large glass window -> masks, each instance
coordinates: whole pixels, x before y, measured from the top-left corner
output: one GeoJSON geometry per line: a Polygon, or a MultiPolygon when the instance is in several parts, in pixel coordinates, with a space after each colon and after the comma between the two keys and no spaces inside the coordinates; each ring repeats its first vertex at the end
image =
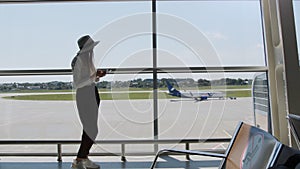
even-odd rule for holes
{"type": "MultiPolygon", "coordinates": [[[[88,34],[101,43],[95,48],[95,63],[98,68],[128,68],[133,67],[142,69],[152,67],[151,14],[151,2],[147,1],[139,2],[86,2],[56,3],[0,4],[0,20],[2,25],[0,29],[0,44],[1,48],[0,55],[0,71],[7,70],[20,70],[59,69],[64,75],[55,75],[33,76],[29,75],[17,76],[0,76],[0,105],[1,117],[0,124],[1,128],[0,139],[4,140],[80,140],[82,129],[78,115],[72,87],[72,78],[67,71],[71,68],[70,62],[78,51],[77,40],[83,35],[88,34]]],[[[140,92],[129,88],[139,88],[135,86],[135,82],[142,78],[151,79],[152,75],[139,76],[139,71],[130,75],[113,75],[109,74],[97,84],[100,91],[101,105],[99,112],[99,134],[96,140],[149,139],[153,138],[152,98],[151,83],[147,85],[146,91],[140,92]]],[[[38,150],[33,146],[19,146],[18,152],[23,151],[27,148],[33,152],[37,151],[48,152],[55,151],[55,146],[44,146],[47,148],[38,150]]],[[[96,147],[96,151],[104,149],[105,152],[119,152],[118,144],[106,146],[96,147]]],[[[15,146],[0,146],[1,152],[15,152],[15,146]]],[[[66,147],[67,152],[77,152],[78,145],[66,147]]]]}
{"type": "Polygon", "coordinates": [[[264,66],[265,62],[263,48],[263,41],[260,8],[260,1],[159,1],[157,5],[158,17],[157,29],[158,33],[158,66],[202,66],[206,67],[213,66],[264,66]]]}
{"type": "Polygon", "coordinates": [[[1,62],[0,65],[1,69],[53,69],[70,68],[70,62],[78,50],[77,44],[77,40],[81,35],[89,34],[102,42],[95,48],[95,58],[97,66],[108,67],[151,65],[147,52],[151,46],[151,36],[148,36],[151,29],[151,15],[143,15],[143,13],[149,13],[151,9],[151,2],[143,2],[108,2],[54,3],[16,4],[1,4],[0,9],[0,20],[1,24],[0,33],[1,38],[0,43],[1,48],[0,55],[1,62]],[[142,57],[139,62],[133,62],[128,59],[135,60],[142,57]]]}
{"type": "Polygon", "coordinates": [[[159,74],[159,79],[169,80],[173,87],[180,92],[175,97],[175,92],[169,91],[169,94],[174,96],[171,100],[159,99],[159,128],[160,138],[198,138],[227,137],[232,135],[236,124],[240,121],[245,121],[251,124],[254,124],[253,101],[251,92],[252,80],[255,76],[255,72],[235,73],[227,73],[223,72],[217,73],[210,72],[212,67],[223,67],[234,66],[232,67],[262,66],[266,66],[263,45],[263,38],[260,7],[260,1],[159,1],[157,4],[157,13],[158,55],[158,67],[180,67],[184,69],[185,73],[172,73],[166,70],[164,74],[159,74]],[[208,71],[201,73],[195,73],[189,67],[203,67],[208,71]]]}
{"type": "Polygon", "coordinates": [[[166,92],[166,98],[159,100],[159,120],[160,138],[178,138],[182,139],[199,138],[225,138],[231,136],[235,128],[239,121],[244,121],[252,125],[254,121],[253,115],[252,88],[252,75],[245,73],[228,73],[215,75],[224,76],[224,78],[211,78],[207,73],[191,73],[190,76],[186,74],[170,74],[160,74],[161,83],[165,83],[166,87],[165,89],[162,88],[160,92],[166,92]],[[166,86],[171,84],[172,86],[166,86]]]}
{"type": "MultiPolygon", "coordinates": [[[[91,2],[12,4],[0,5],[0,20],[2,24],[0,34],[0,60],[0,70],[11,70],[52,69],[65,70],[64,75],[58,76],[51,75],[39,76],[1,76],[0,81],[0,113],[2,117],[0,123],[2,129],[0,139],[80,139],[81,130],[72,88],[72,78],[68,71],[72,59],[78,50],[76,39],[85,34],[89,34],[101,43],[95,48],[95,62],[97,67],[109,70],[108,75],[97,84],[101,94],[98,140],[128,140],[153,139],[157,129],[159,139],[198,139],[231,137],[238,121],[254,124],[254,113],[252,94],[252,81],[259,70],[255,70],[243,72],[245,67],[265,67],[260,6],[260,1],[203,1],[158,1],[156,17],[157,41],[153,37],[151,5],[151,1],[115,2],[91,2]],[[156,79],[158,100],[153,101],[155,84],[156,79]],[[157,54],[153,54],[152,44],[157,42],[157,54]],[[153,55],[157,57],[157,75],[154,66],[153,55]],[[158,116],[158,126],[154,123],[156,112],[158,116]],[[222,71],[223,67],[230,68],[229,72],[222,71]]],[[[153,145],[130,145],[130,151],[153,151],[153,145]]],[[[116,150],[116,146],[97,147],[111,153],[116,150]]],[[[222,143],[214,146],[225,148],[222,143]]]]}

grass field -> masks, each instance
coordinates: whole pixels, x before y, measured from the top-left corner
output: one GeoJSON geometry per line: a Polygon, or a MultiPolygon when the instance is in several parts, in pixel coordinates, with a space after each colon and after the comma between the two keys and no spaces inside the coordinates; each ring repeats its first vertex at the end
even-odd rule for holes
{"type": "MultiPolygon", "coordinates": [[[[147,89],[143,89],[143,90],[132,89],[128,91],[140,91],[142,92],[135,93],[122,92],[122,90],[114,90],[113,89],[114,93],[110,93],[109,90],[100,90],[100,96],[102,100],[125,100],[146,99],[150,99],[154,98],[152,92],[148,92],[152,90],[151,88],[147,89]],[[101,93],[101,92],[105,92],[106,93],[101,93]],[[146,91],[144,92],[141,91],[146,91]]],[[[65,92],[70,92],[70,93],[62,94],[55,94],[55,91],[51,91],[52,94],[48,94],[44,91],[43,93],[45,92],[45,94],[36,94],[21,95],[15,94],[14,96],[10,96],[4,97],[2,97],[6,99],[25,100],[41,100],[66,101],[70,101],[74,99],[75,95],[71,93],[72,91],[73,90],[68,90],[70,91],[62,91],[65,92]]],[[[251,90],[237,90],[235,91],[227,91],[226,94],[227,97],[250,97],[251,95],[251,90]]],[[[162,90],[168,90],[166,89],[160,89],[158,92],[158,98],[161,99],[171,98],[175,98],[177,97],[169,96],[167,92],[159,91],[162,90]]],[[[240,86],[238,87],[235,86],[227,88],[230,89],[248,89],[240,86]]],[[[204,90],[206,89],[202,89],[200,90],[204,90]]],[[[36,90],[35,92],[32,93],[36,93],[36,90]]]]}

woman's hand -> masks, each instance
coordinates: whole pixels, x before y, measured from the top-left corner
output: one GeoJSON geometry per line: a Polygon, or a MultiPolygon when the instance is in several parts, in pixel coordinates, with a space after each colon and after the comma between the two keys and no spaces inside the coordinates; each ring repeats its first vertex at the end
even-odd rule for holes
{"type": "Polygon", "coordinates": [[[96,76],[96,82],[98,82],[100,78],[105,76],[106,75],[106,71],[105,70],[97,69],[96,76]]]}

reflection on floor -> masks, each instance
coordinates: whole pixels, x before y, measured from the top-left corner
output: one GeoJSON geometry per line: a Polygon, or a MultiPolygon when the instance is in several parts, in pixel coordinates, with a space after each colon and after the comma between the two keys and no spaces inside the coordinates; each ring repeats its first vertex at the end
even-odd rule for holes
{"type": "MultiPolygon", "coordinates": [[[[71,164],[72,158],[66,159],[62,159],[65,161],[60,163],[52,160],[44,160],[39,157],[32,157],[28,160],[29,157],[18,159],[7,158],[3,157],[4,158],[0,158],[0,169],[69,169],[71,164]]],[[[190,161],[185,160],[184,156],[169,157],[171,156],[163,156],[159,161],[156,168],[171,169],[193,169],[206,168],[213,169],[217,168],[221,160],[213,158],[193,157],[190,161]]],[[[101,165],[101,169],[149,169],[152,163],[153,157],[133,157],[127,158],[127,162],[122,162],[119,158],[115,157],[105,157],[96,158],[92,158],[96,163],[101,165]]]]}

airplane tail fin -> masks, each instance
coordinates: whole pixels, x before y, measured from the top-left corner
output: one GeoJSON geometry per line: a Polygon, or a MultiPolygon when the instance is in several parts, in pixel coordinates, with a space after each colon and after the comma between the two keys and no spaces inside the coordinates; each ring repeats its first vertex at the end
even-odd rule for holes
{"type": "Polygon", "coordinates": [[[174,89],[172,85],[171,85],[169,81],[166,81],[168,89],[171,94],[172,90],[173,89],[174,89]]]}
{"type": "Polygon", "coordinates": [[[169,92],[170,95],[174,96],[181,97],[181,93],[172,86],[169,81],[166,81],[169,92]]]}

